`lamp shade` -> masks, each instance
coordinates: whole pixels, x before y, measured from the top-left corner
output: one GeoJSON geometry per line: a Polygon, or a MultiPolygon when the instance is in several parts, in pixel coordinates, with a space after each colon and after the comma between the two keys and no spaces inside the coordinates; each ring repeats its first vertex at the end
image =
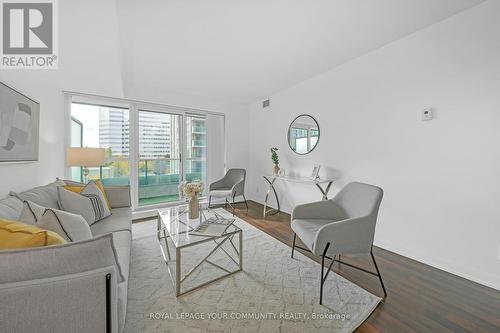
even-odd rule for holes
{"type": "Polygon", "coordinates": [[[75,147],[67,148],[66,157],[67,166],[97,167],[104,164],[105,160],[105,148],[75,147]]]}

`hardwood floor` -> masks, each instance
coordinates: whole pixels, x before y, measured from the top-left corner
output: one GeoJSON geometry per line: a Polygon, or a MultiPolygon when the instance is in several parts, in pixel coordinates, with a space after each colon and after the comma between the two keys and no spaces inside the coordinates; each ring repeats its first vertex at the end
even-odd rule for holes
{"type": "MultiPolygon", "coordinates": [[[[374,253],[388,292],[388,296],[359,328],[356,332],[495,332],[500,332],[500,292],[380,248],[374,247],[374,253]]],[[[263,206],[250,200],[248,215],[243,204],[236,211],[237,216],[281,241],[291,246],[293,239],[293,233],[290,227],[290,215],[282,213],[262,219],[263,206]]],[[[374,294],[384,296],[377,278],[346,266],[340,266],[336,263],[333,270],[337,273],[374,294]]],[[[342,256],[343,260],[369,269],[373,268],[370,258],[353,258],[342,256]]],[[[320,259],[300,251],[318,261],[320,259]]]]}

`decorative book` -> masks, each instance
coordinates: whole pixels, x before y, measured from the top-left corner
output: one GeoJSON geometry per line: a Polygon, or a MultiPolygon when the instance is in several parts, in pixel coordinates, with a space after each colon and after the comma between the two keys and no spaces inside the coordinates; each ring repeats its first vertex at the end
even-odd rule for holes
{"type": "Polygon", "coordinates": [[[211,217],[199,225],[192,231],[189,233],[192,235],[204,236],[209,237],[219,237],[223,235],[229,226],[230,226],[234,223],[235,219],[229,219],[218,217],[211,217]]]}

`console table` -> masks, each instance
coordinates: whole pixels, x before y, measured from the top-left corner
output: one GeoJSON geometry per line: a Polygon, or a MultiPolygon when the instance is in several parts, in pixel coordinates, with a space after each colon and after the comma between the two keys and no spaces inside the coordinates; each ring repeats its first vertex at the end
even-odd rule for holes
{"type": "Polygon", "coordinates": [[[269,184],[269,188],[266,194],[264,205],[263,216],[265,219],[266,215],[272,215],[276,214],[280,212],[280,204],[278,196],[274,185],[277,179],[285,182],[300,183],[315,185],[319,189],[322,194],[322,200],[328,200],[328,193],[335,179],[314,179],[303,177],[282,176],[274,175],[264,175],[263,177],[269,184]],[[277,204],[277,209],[267,209],[268,200],[271,190],[273,191],[277,204]]]}

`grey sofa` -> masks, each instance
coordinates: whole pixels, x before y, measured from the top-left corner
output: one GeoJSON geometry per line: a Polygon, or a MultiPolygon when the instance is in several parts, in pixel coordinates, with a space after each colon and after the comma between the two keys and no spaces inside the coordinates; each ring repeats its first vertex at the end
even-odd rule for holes
{"type": "MultiPolygon", "coordinates": [[[[0,332],[122,332],[125,323],[131,243],[131,227],[130,190],[128,186],[104,187],[112,209],[112,215],[92,225],[91,228],[94,238],[90,240],[49,247],[15,250],[0,251],[0,332]]],[[[20,193],[12,193],[0,201],[0,218],[13,220],[17,220],[20,216],[24,200],[30,200],[42,206],[58,209],[57,194],[58,183],[56,182],[20,193]]]]}

